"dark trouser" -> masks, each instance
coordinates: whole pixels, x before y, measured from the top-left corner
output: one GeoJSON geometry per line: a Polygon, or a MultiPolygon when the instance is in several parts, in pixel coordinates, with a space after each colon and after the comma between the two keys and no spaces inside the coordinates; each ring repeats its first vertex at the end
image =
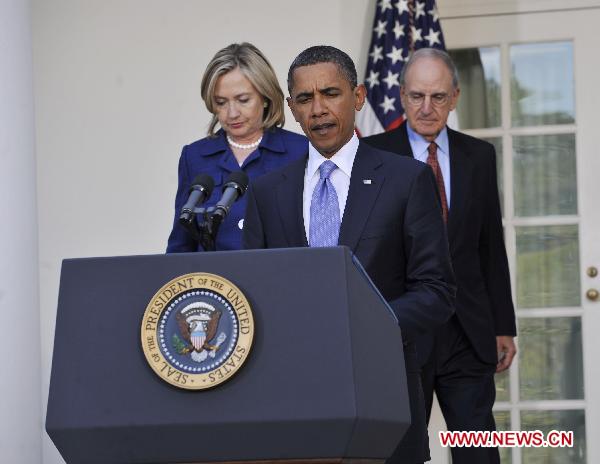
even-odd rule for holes
{"type": "Polygon", "coordinates": [[[420,364],[417,358],[416,347],[414,342],[404,346],[404,352],[408,394],[410,406],[411,418],[411,425],[392,455],[384,464],[419,464],[430,460],[428,441],[425,402],[423,395],[423,391],[421,383],[421,371],[420,364]]]}
{"type": "MultiPolygon", "coordinates": [[[[494,376],[496,366],[483,362],[477,355],[457,319],[455,315],[437,332],[432,353],[422,368],[422,381],[428,422],[430,417],[434,391],[436,395],[449,431],[491,431],[496,429],[492,409],[495,399],[495,389],[494,376]]],[[[496,464],[500,462],[498,448],[474,447],[453,447],[451,451],[453,464],[496,464]]]]}

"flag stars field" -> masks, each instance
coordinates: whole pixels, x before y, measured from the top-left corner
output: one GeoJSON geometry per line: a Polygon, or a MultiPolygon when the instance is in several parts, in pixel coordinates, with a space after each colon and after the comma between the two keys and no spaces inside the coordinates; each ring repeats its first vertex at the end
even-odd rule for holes
{"type": "Polygon", "coordinates": [[[399,96],[399,77],[406,62],[413,51],[425,47],[445,49],[444,40],[439,21],[439,16],[435,0],[378,0],[374,18],[366,72],[364,81],[367,88],[367,101],[364,109],[357,114],[357,132],[362,136],[367,136],[397,127],[403,121],[404,113],[399,96]]]}

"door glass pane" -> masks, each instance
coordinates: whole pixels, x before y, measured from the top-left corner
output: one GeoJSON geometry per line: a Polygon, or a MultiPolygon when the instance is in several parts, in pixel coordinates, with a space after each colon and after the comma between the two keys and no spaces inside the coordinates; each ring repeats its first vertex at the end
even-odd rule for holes
{"type": "Polygon", "coordinates": [[[576,167],[575,134],[557,135],[519,136],[513,138],[514,199],[516,216],[535,216],[577,214],[577,188],[576,167]]]}
{"type": "Polygon", "coordinates": [[[488,138],[482,138],[490,143],[494,146],[496,153],[497,180],[500,202],[502,214],[504,217],[504,212],[503,183],[503,146],[501,137],[490,137],[488,138]]]}
{"type": "Polygon", "coordinates": [[[517,253],[517,307],[522,308],[549,307],[575,307],[580,306],[579,247],[578,238],[578,225],[556,225],[552,226],[516,227],[517,253]]]}
{"type": "Polygon", "coordinates": [[[554,318],[519,318],[519,336],[520,360],[519,364],[520,400],[543,400],[584,399],[583,378],[581,324],[581,319],[577,317],[556,317],[554,318]]]}
{"type": "Polygon", "coordinates": [[[568,42],[555,42],[553,43],[543,43],[514,45],[510,47],[511,77],[511,116],[513,126],[529,126],[555,124],[569,124],[575,122],[574,102],[573,55],[572,44],[568,42]]]}
{"type": "MultiPolygon", "coordinates": [[[[509,411],[495,411],[494,416],[496,423],[496,429],[500,431],[504,431],[513,430],[511,426],[510,413],[509,411]]],[[[512,463],[512,457],[511,448],[505,447],[499,447],[500,459],[501,464],[508,464],[512,463]]]]}
{"type": "Polygon", "coordinates": [[[510,378],[509,373],[509,369],[503,372],[495,375],[496,395],[496,402],[506,402],[510,401],[510,393],[509,380],[510,378]]]}
{"type": "Polygon", "coordinates": [[[485,47],[483,48],[475,48],[451,50],[449,53],[457,68],[461,93],[457,108],[460,130],[467,129],[493,127],[499,127],[501,123],[500,88],[500,47],[485,47]]]}
{"type": "Polygon", "coordinates": [[[526,447],[522,448],[522,462],[528,464],[585,464],[586,460],[585,449],[586,449],[585,424],[585,416],[583,410],[564,410],[560,411],[522,411],[521,416],[521,425],[522,430],[541,430],[547,437],[547,433],[553,430],[562,431],[574,431],[573,447],[557,447],[559,448],[545,447],[536,448],[530,447],[526,447]]]}

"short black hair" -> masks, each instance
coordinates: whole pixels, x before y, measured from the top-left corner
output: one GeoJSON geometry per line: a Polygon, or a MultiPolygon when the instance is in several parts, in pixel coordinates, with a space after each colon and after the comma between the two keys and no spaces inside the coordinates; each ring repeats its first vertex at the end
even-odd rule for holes
{"type": "Polygon", "coordinates": [[[301,52],[294,60],[290,66],[287,80],[288,90],[290,94],[293,84],[293,74],[296,68],[306,66],[322,63],[332,63],[336,64],[341,74],[350,84],[353,89],[357,86],[357,74],[355,65],[352,59],[344,52],[333,46],[320,45],[310,47],[301,52]]]}

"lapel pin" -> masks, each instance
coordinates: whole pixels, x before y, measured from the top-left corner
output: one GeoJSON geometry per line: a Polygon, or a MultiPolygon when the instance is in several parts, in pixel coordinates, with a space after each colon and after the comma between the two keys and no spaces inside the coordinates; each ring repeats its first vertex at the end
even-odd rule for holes
{"type": "Polygon", "coordinates": [[[367,185],[371,185],[372,184],[372,180],[370,179],[363,179],[363,184],[367,185]]]}

